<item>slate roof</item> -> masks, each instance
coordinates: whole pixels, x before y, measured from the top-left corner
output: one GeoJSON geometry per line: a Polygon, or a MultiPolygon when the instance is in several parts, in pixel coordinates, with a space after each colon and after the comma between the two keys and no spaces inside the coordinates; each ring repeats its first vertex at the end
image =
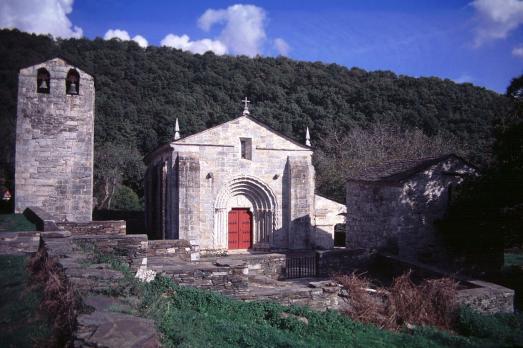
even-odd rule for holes
{"type": "Polygon", "coordinates": [[[348,181],[384,182],[399,182],[409,178],[414,175],[436,164],[453,157],[463,162],[464,164],[477,170],[479,169],[462,158],[454,154],[446,154],[438,157],[429,157],[417,159],[397,160],[388,162],[375,166],[368,167],[356,174],[352,175],[347,178],[348,181]]]}

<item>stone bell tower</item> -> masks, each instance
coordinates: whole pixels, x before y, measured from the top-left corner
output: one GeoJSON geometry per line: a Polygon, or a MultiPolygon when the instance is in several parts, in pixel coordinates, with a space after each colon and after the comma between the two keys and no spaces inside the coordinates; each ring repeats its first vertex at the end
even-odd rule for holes
{"type": "Polygon", "coordinates": [[[20,70],[19,75],[16,136],[15,181],[15,212],[19,213],[29,206],[40,207],[62,220],[85,222],[92,220],[94,108],[95,94],[93,77],[59,58],[54,59],[20,70]]]}

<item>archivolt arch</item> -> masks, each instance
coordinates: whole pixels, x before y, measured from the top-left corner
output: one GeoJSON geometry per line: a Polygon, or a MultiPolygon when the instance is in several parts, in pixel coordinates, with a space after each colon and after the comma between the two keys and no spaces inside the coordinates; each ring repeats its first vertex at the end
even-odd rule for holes
{"type": "Polygon", "coordinates": [[[217,249],[223,249],[228,247],[228,212],[232,207],[230,204],[231,199],[236,196],[243,196],[252,204],[253,212],[253,243],[255,247],[269,247],[272,243],[273,233],[277,224],[278,218],[277,214],[278,210],[276,196],[269,186],[260,179],[253,176],[240,175],[231,179],[219,193],[215,201],[214,208],[214,224],[213,233],[214,247],[217,249]]]}

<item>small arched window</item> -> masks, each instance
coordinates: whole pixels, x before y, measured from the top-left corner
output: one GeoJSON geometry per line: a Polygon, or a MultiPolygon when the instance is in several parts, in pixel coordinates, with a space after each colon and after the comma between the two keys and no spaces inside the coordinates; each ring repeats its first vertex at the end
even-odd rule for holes
{"type": "Polygon", "coordinates": [[[37,72],[37,93],[44,93],[49,94],[50,92],[50,75],[46,68],[39,68],[37,72]]]}
{"type": "Polygon", "coordinates": [[[79,94],[79,90],[80,78],[79,73],[74,69],[70,69],[67,75],[66,80],[66,93],[70,95],[75,95],[79,94]]]}

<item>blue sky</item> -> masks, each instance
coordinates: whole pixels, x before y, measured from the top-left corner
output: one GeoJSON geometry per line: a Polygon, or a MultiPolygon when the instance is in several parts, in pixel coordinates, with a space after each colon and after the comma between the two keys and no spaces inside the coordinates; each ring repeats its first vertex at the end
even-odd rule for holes
{"type": "Polygon", "coordinates": [[[69,37],[117,37],[125,40],[134,39],[144,45],[164,45],[200,53],[210,48],[217,54],[275,55],[282,54],[294,59],[335,63],[349,67],[355,66],[368,70],[390,70],[396,73],[414,76],[436,76],[462,82],[468,82],[503,93],[512,78],[523,73],[523,0],[416,1],[384,0],[349,1],[253,1],[242,3],[231,1],[172,1],[104,0],[4,0],[0,7],[0,27],[14,27],[31,32],[48,32],[56,36],[69,37]],[[54,27],[50,24],[43,28],[35,26],[40,10],[49,20],[58,22],[54,27]],[[49,9],[57,4],[63,8],[62,12],[49,17],[49,9]]]}

